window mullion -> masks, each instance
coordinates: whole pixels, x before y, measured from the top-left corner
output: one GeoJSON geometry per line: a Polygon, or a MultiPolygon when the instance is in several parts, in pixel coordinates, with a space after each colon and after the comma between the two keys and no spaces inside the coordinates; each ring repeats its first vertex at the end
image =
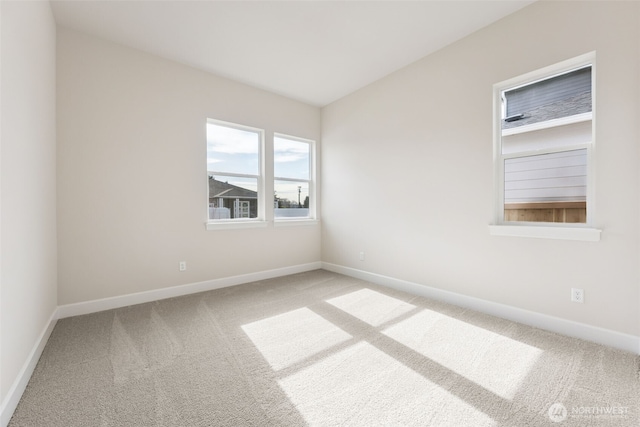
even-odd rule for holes
{"type": "Polygon", "coordinates": [[[241,174],[228,172],[218,171],[210,171],[209,175],[214,176],[218,175],[221,176],[229,176],[243,178],[256,178],[254,179],[260,178],[260,175],[246,174],[241,174]]]}
{"type": "Polygon", "coordinates": [[[538,155],[558,153],[571,151],[575,151],[588,148],[592,144],[577,144],[573,145],[537,150],[532,150],[503,154],[501,156],[502,159],[505,160],[513,158],[526,157],[538,155]]]}
{"type": "Polygon", "coordinates": [[[274,176],[274,180],[279,181],[298,182],[304,182],[308,183],[311,181],[308,179],[296,178],[292,178],[280,177],[276,176],[275,178],[274,176]]]}

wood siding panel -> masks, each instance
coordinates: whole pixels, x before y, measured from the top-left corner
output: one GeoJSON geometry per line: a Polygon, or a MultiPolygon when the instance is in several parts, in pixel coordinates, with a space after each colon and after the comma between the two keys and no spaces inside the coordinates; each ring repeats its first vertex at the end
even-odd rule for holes
{"type": "Polygon", "coordinates": [[[581,165],[577,166],[569,166],[561,168],[542,169],[536,170],[530,170],[518,172],[509,172],[506,176],[506,182],[518,181],[530,179],[539,179],[560,178],[571,177],[586,176],[587,170],[586,165],[581,165]]]}
{"type": "Polygon", "coordinates": [[[517,202],[586,200],[587,188],[587,178],[586,169],[587,156],[586,149],[514,158],[505,160],[504,169],[505,169],[504,196],[505,204],[517,202]]]}
{"type": "Polygon", "coordinates": [[[549,79],[520,88],[505,92],[505,96],[507,101],[507,116],[523,113],[542,106],[561,100],[573,97],[580,94],[591,91],[591,68],[586,68],[549,79]]]}

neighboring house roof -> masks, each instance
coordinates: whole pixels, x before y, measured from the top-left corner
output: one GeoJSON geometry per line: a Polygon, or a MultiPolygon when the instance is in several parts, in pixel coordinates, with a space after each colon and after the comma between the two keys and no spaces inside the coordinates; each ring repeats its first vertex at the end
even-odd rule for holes
{"type": "Polygon", "coordinates": [[[592,99],[590,91],[575,96],[557,101],[531,109],[530,111],[522,111],[524,118],[510,122],[503,121],[502,129],[509,129],[531,124],[574,115],[585,113],[592,111],[592,99]]]}
{"type": "Polygon", "coordinates": [[[257,192],[231,184],[217,180],[214,178],[209,178],[209,198],[222,198],[257,199],[257,192]]]}

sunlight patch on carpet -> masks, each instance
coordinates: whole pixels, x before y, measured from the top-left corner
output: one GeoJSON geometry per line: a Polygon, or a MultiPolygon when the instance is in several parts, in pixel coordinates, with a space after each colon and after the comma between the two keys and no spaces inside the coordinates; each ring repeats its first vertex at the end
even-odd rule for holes
{"type": "Polygon", "coordinates": [[[512,399],[542,353],[540,349],[445,315],[426,309],[384,330],[383,333],[389,337],[492,392],[504,398],[512,399]]]}
{"type": "Polygon", "coordinates": [[[384,352],[365,342],[360,342],[320,360],[316,363],[278,381],[279,385],[309,425],[430,425],[458,427],[465,425],[479,427],[496,425],[495,421],[486,414],[415,372],[384,352]]]}
{"type": "Polygon", "coordinates": [[[352,338],[352,336],[304,306],[295,310],[243,325],[242,329],[274,370],[277,371],[309,358],[318,353],[352,338]]]}
{"type": "Polygon", "coordinates": [[[327,300],[326,302],[343,311],[375,327],[380,325],[414,309],[415,306],[406,302],[369,289],[365,288],[338,297],[327,300]]]}

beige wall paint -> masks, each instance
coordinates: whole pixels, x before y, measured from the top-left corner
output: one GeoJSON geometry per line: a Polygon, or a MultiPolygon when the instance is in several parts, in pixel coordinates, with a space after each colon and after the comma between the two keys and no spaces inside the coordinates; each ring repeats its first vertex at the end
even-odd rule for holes
{"type": "Polygon", "coordinates": [[[278,132],[320,141],[320,109],[140,52],[65,29],[58,29],[58,198],[59,304],[67,304],[320,261],[320,226],[287,227],[206,231],[207,191],[205,124],[207,117],[265,129],[267,138],[278,132]],[[182,273],[177,270],[179,261],[187,261],[188,270],[182,273]]]}
{"type": "Polygon", "coordinates": [[[323,204],[322,261],[376,273],[634,335],[640,335],[638,250],[639,246],[638,121],[640,110],[638,95],[639,58],[638,54],[640,5],[636,2],[538,2],[323,109],[323,204]],[[604,229],[600,243],[489,236],[488,226],[493,219],[492,84],[593,50],[597,52],[597,92],[596,171],[597,227],[604,229]],[[570,287],[585,289],[585,305],[569,302],[570,287]],[[366,251],[366,262],[358,261],[359,251],[366,251]]]}
{"type": "Polygon", "coordinates": [[[56,168],[55,80],[56,28],[48,2],[1,2],[1,52],[0,90],[2,107],[1,124],[1,195],[0,320],[0,402],[3,402],[39,337],[43,332],[56,307],[56,168]]]}

